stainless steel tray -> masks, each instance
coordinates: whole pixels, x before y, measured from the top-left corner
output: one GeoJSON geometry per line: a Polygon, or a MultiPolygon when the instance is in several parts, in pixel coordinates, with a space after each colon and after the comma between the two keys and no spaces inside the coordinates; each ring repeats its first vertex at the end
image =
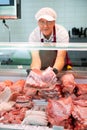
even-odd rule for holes
{"type": "MultiPolygon", "coordinates": [[[[39,130],[53,130],[53,128],[50,128],[46,126],[40,126],[26,125],[17,124],[13,125],[1,125],[0,123],[0,130],[36,130],[34,129],[39,130]]],[[[59,130],[61,129],[56,129],[59,130]]],[[[60,127],[59,126],[59,128],[60,128],[60,127]]]]}

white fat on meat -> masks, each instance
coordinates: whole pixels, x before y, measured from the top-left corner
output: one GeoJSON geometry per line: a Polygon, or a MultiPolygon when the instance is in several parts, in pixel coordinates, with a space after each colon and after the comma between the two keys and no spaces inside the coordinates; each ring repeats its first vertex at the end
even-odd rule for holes
{"type": "Polygon", "coordinates": [[[0,103],[4,102],[8,102],[10,98],[11,94],[11,89],[8,87],[7,86],[4,90],[4,92],[3,90],[0,94],[0,103]]]}
{"type": "Polygon", "coordinates": [[[8,101],[10,102],[4,102],[0,103],[0,111],[6,110],[7,111],[11,110],[12,106],[16,103],[12,101],[8,101]]]}
{"type": "Polygon", "coordinates": [[[42,111],[28,110],[30,111],[26,111],[26,114],[24,120],[22,122],[23,125],[27,125],[31,124],[32,125],[36,125],[47,126],[48,122],[47,120],[46,113],[42,111]]]}
{"type": "Polygon", "coordinates": [[[30,115],[37,115],[46,116],[46,113],[43,111],[39,111],[31,110],[27,110],[25,115],[26,117],[30,115]]]}
{"type": "Polygon", "coordinates": [[[38,125],[47,126],[47,122],[48,124],[47,120],[43,119],[41,116],[37,115],[31,115],[29,116],[23,120],[22,124],[25,125],[30,125],[28,124],[34,125],[38,125]]]}
{"type": "Polygon", "coordinates": [[[3,90],[0,94],[0,111],[6,110],[7,111],[11,110],[12,106],[16,103],[13,101],[9,101],[9,100],[12,94],[11,91],[12,90],[8,87],[7,86],[4,90],[4,92],[3,90]]]}

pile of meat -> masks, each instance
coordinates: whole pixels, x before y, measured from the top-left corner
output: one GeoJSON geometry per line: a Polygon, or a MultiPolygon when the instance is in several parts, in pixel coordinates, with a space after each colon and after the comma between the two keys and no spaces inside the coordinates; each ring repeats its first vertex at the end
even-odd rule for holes
{"type": "Polygon", "coordinates": [[[71,73],[67,73],[63,75],[59,78],[57,78],[55,74],[49,66],[45,71],[42,72],[42,71],[35,69],[30,72],[26,80],[22,79],[15,81],[16,82],[9,80],[1,81],[0,84],[0,123],[7,124],[24,124],[29,125],[27,124],[49,126],[51,127],[55,125],[59,126],[63,126],[65,129],[70,130],[87,130],[87,84],[79,84],[75,82],[75,78],[74,77],[71,73]],[[44,100],[48,103],[45,105],[45,109],[36,109],[34,100],[44,100]]]}
{"type": "Polygon", "coordinates": [[[57,80],[57,78],[51,67],[48,67],[45,71],[41,71],[37,69],[34,69],[34,70],[30,72],[29,76],[27,77],[25,85],[24,90],[27,96],[28,95],[32,95],[34,98],[35,100],[35,98],[38,99],[36,98],[40,99],[47,98],[45,99],[54,98],[59,99],[57,98],[61,97],[60,89],[61,89],[60,85],[57,80]]]}
{"type": "Polygon", "coordinates": [[[70,97],[66,98],[62,98],[58,100],[49,100],[48,105],[46,110],[48,118],[48,122],[52,123],[50,124],[53,125],[64,126],[65,129],[72,130],[87,130],[87,101],[85,100],[86,101],[82,100],[74,100],[70,97]]]}

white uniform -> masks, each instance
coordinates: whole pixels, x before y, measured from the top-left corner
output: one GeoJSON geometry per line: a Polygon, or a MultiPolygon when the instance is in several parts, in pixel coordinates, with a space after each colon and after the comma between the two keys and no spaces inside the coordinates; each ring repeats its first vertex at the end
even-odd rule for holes
{"type": "MultiPolygon", "coordinates": [[[[36,43],[43,41],[41,40],[42,38],[44,42],[49,42],[53,43],[53,41],[55,41],[59,43],[68,43],[69,41],[69,35],[67,31],[63,26],[56,24],[55,27],[55,33],[53,30],[53,32],[49,39],[46,39],[42,33],[40,31],[39,27],[35,28],[33,32],[31,33],[29,38],[29,42],[38,42],[36,43]],[[56,35],[56,40],[54,40],[54,35],[56,35]]],[[[43,50],[39,51],[39,53],[41,61],[41,69],[43,70],[50,66],[53,67],[55,60],[56,60],[57,52],[56,50],[43,50]]],[[[66,60],[65,65],[68,64],[68,60],[66,60]]]]}
{"type": "MultiPolygon", "coordinates": [[[[69,42],[69,36],[67,30],[62,26],[57,24],[55,25],[56,33],[56,42],[69,42]]],[[[42,37],[44,40],[44,42],[52,42],[53,40],[53,33],[50,37],[49,40],[45,39],[43,35],[40,31],[39,27],[35,28],[34,31],[30,34],[29,38],[29,42],[41,42],[42,37]]]]}
{"type": "MultiPolygon", "coordinates": [[[[67,31],[63,26],[57,24],[56,23],[54,27],[52,26],[53,27],[53,31],[50,37],[48,38],[50,39],[46,39],[40,30],[40,29],[39,25],[36,29],[35,27],[34,31],[30,34],[29,38],[29,42],[31,42],[37,44],[39,42],[50,42],[51,44],[53,43],[54,45],[54,42],[61,43],[61,44],[64,43],[69,43],[69,35],[67,31]]],[[[43,70],[50,66],[53,67],[56,61],[57,53],[58,55],[58,50],[39,50],[39,54],[41,62],[41,70],[43,70]]],[[[35,17],[38,22],[40,19],[44,19],[48,21],[56,21],[57,16],[56,12],[53,9],[46,7],[41,9],[36,13],[35,17]]],[[[66,66],[68,62],[67,63],[68,59],[66,54],[66,58],[65,65],[66,66]]]]}

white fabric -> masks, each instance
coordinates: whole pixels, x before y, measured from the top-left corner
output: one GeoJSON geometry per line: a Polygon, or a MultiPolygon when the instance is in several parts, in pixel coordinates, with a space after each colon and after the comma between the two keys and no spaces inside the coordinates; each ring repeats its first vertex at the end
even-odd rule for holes
{"type": "Polygon", "coordinates": [[[41,19],[42,18],[43,18],[49,21],[53,21],[56,20],[57,16],[56,12],[52,9],[47,7],[43,8],[42,8],[36,13],[35,17],[37,21],[41,19]]]}
{"type": "MultiPolygon", "coordinates": [[[[62,26],[57,24],[55,25],[56,31],[56,42],[69,42],[69,38],[68,31],[62,26]]],[[[53,41],[53,33],[50,37],[49,40],[46,40],[43,35],[44,34],[40,33],[40,31],[39,27],[36,27],[32,33],[30,34],[29,38],[29,42],[41,42],[41,38],[44,38],[44,42],[51,42],[52,39],[53,41]]]]}

